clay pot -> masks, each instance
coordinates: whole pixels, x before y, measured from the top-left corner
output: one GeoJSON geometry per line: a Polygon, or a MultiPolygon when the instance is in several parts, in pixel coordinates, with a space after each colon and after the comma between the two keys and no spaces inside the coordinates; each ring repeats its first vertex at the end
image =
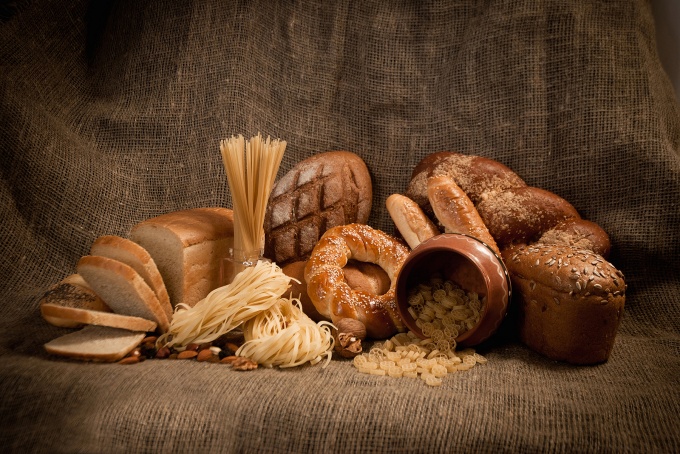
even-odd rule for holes
{"type": "Polygon", "coordinates": [[[417,284],[428,280],[433,273],[439,272],[444,279],[449,279],[461,286],[464,290],[476,292],[481,299],[486,297],[480,321],[471,329],[461,334],[456,340],[459,346],[467,347],[479,344],[490,337],[499,327],[506,315],[511,295],[511,285],[508,273],[501,259],[484,243],[470,236],[461,234],[440,234],[421,243],[412,251],[404,263],[397,277],[396,295],[400,314],[406,326],[420,337],[425,338],[408,311],[408,294],[410,289],[417,284]]]}

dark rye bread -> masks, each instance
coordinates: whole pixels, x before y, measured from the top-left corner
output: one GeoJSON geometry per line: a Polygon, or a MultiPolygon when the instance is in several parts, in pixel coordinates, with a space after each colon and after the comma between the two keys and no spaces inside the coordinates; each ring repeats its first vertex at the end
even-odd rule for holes
{"type": "Polygon", "coordinates": [[[367,223],[370,214],[372,203],[372,185],[370,175],[365,163],[358,155],[347,151],[330,151],[314,155],[298,163],[274,185],[269,200],[264,224],[265,232],[265,256],[281,265],[307,259],[316,244],[325,231],[335,226],[356,223],[367,223]]]}
{"type": "Polygon", "coordinates": [[[626,285],[623,274],[598,254],[574,246],[537,243],[529,246],[513,247],[503,250],[503,258],[512,280],[512,285],[517,297],[515,303],[519,305],[519,331],[522,341],[533,350],[550,358],[576,364],[593,364],[606,361],[609,357],[624,310],[626,285]]]}

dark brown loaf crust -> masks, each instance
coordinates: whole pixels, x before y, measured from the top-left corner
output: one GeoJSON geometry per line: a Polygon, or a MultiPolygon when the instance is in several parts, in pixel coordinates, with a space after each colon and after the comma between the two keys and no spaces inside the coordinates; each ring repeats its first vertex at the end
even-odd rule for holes
{"type": "Polygon", "coordinates": [[[526,345],[549,358],[580,364],[590,364],[605,361],[610,353],[625,301],[625,285],[622,274],[604,260],[610,250],[609,236],[597,224],[583,220],[573,206],[557,195],[545,190],[528,186],[509,168],[493,160],[450,152],[439,152],[426,157],[415,169],[406,194],[421,205],[423,211],[431,215],[432,211],[427,195],[427,181],[431,176],[448,175],[467,193],[502,252],[513,283],[514,297],[518,300],[521,336],[526,345]],[[576,271],[570,274],[564,269],[555,270],[573,262],[578,255],[591,263],[582,267],[572,266],[576,271]]]}
{"type": "Polygon", "coordinates": [[[446,175],[452,178],[466,193],[475,205],[482,201],[486,195],[512,188],[526,186],[525,182],[514,172],[506,166],[496,161],[483,157],[466,155],[459,153],[446,151],[429,154],[415,167],[405,195],[417,202],[428,215],[432,214],[427,195],[427,180],[432,176],[446,175]]]}
{"type": "Polygon", "coordinates": [[[307,259],[319,239],[326,230],[335,226],[353,223],[367,223],[370,214],[372,203],[372,185],[370,175],[365,163],[358,155],[347,151],[329,151],[312,156],[296,164],[285,176],[275,183],[270,196],[264,223],[265,233],[265,256],[282,265],[296,261],[307,259]]]}
{"type": "Polygon", "coordinates": [[[593,222],[583,219],[578,219],[572,218],[559,223],[551,229],[543,233],[537,242],[548,244],[566,244],[584,249],[591,250],[606,259],[609,255],[610,251],[610,239],[608,235],[600,226],[593,222]]]}
{"type": "Polygon", "coordinates": [[[477,205],[477,210],[501,249],[512,244],[523,244],[535,241],[545,232],[564,220],[580,217],[577,211],[569,202],[553,193],[536,187],[524,186],[516,188],[509,188],[503,191],[491,194],[477,205]]]}
{"type": "Polygon", "coordinates": [[[593,364],[606,361],[610,355],[618,327],[623,314],[626,286],[623,274],[601,256],[590,251],[571,246],[536,243],[532,245],[509,248],[503,251],[503,257],[511,278],[519,309],[519,331],[522,341],[533,350],[550,358],[576,364],[593,364]]]}

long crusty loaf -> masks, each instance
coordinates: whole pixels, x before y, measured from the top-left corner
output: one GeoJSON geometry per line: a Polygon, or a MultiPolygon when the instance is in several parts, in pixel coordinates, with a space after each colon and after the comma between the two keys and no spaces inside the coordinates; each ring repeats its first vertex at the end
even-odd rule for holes
{"type": "Polygon", "coordinates": [[[229,249],[233,247],[233,213],[231,209],[216,207],[204,207],[173,212],[145,220],[132,227],[129,238],[143,247],[152,257],[163,279],[173,308],[180,304],[192,306],[205,297],[211,291],[220,286],[220,269],[223,259],[229,256],[229,249]]]}
{"type": "Polygon", "coordinates": [[[89,361],[102,362],[113,362],[122,358],[132,351],[145,338],[145,333],[116,328],[89,325],[77,331],[62,336],[48,342],[44,346],[45,350],[51,354],[89,361]]]}
{"type": "Polygon", "coordinates": [[[105,257],[95,256],[83,256],[77,264],[77,271],[112,310],[118,314],[135,316],[154,321],[158,324],[158,329],[162,332],[166,332],[169,326],[169,319],[160,304],[155,294],[141,276],[131,267],[119,261],[105,257]]]}
{"type": "Polygon", "coordinates": [[[125,238],[113,235],[105,235],[96,239],[91,246],[90,255],[106,257],[122,262],[133,268],[144,280],[154,292],[167,317],[171,320],[173,311],[163,279],[153,259],[147,251],[143,247],[136,243],[125,238]]]}
{"type": "Polygon", "coordinates": [[[83,326],[83,322],[65,316],[59,309],[70,308],[77,308],[90,311],[95,311],[109,314],[111,310],[93,290],[81,276],[77,274],[72,274],[50,287],[43,296],[40,301],[40,308],[42,317],[49,323],[55,326],[70,328],[75,328],[83,326]]]}
{"type": "Polygon", "coordinates": [[[336,226],[354,223],[367,223],[372,205],[372,185],[370,175],[365,163],[358,155],[347,151],[330,151],[314,155],[298,163],[282,178],[274,185],[269,199],[264,223],[265,233],[265,256],[282,265],[308,258],[317,242],[326,230],[336,226]]]}

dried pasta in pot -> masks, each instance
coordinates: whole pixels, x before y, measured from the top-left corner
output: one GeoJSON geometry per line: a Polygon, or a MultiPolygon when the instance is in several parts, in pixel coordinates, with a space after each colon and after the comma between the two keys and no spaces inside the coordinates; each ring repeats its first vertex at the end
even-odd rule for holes
{"type": "Polygon", "coordinates": [[[315,364],[326,358],[323,368],[331,361],[334,341],[331,331],[331,323],[323,321],[315,324],[302,310],[300,300],[293,298],[288,299],[280,298],[276,304],[244,323],[243,328],[245,343],[237,350],[236,355],[248,357],[260,364],[268,367],[277,366],[283,368],[298,366],[308,362],[315,364]]]}
{"type": "Polygon", "coordinates": [[[251,267],[246,268],[236,276],[231,284],[215,289],[192,307],[180,304],[175,310],[168,332],[158,338],[158,344],[176,348],[180,350],[190,343],[204,343],[211,342],[241,325],[244,322],[273,307],[289,287],[291,278],[283,273],[275,263],[261,260],[251,267]]]}

